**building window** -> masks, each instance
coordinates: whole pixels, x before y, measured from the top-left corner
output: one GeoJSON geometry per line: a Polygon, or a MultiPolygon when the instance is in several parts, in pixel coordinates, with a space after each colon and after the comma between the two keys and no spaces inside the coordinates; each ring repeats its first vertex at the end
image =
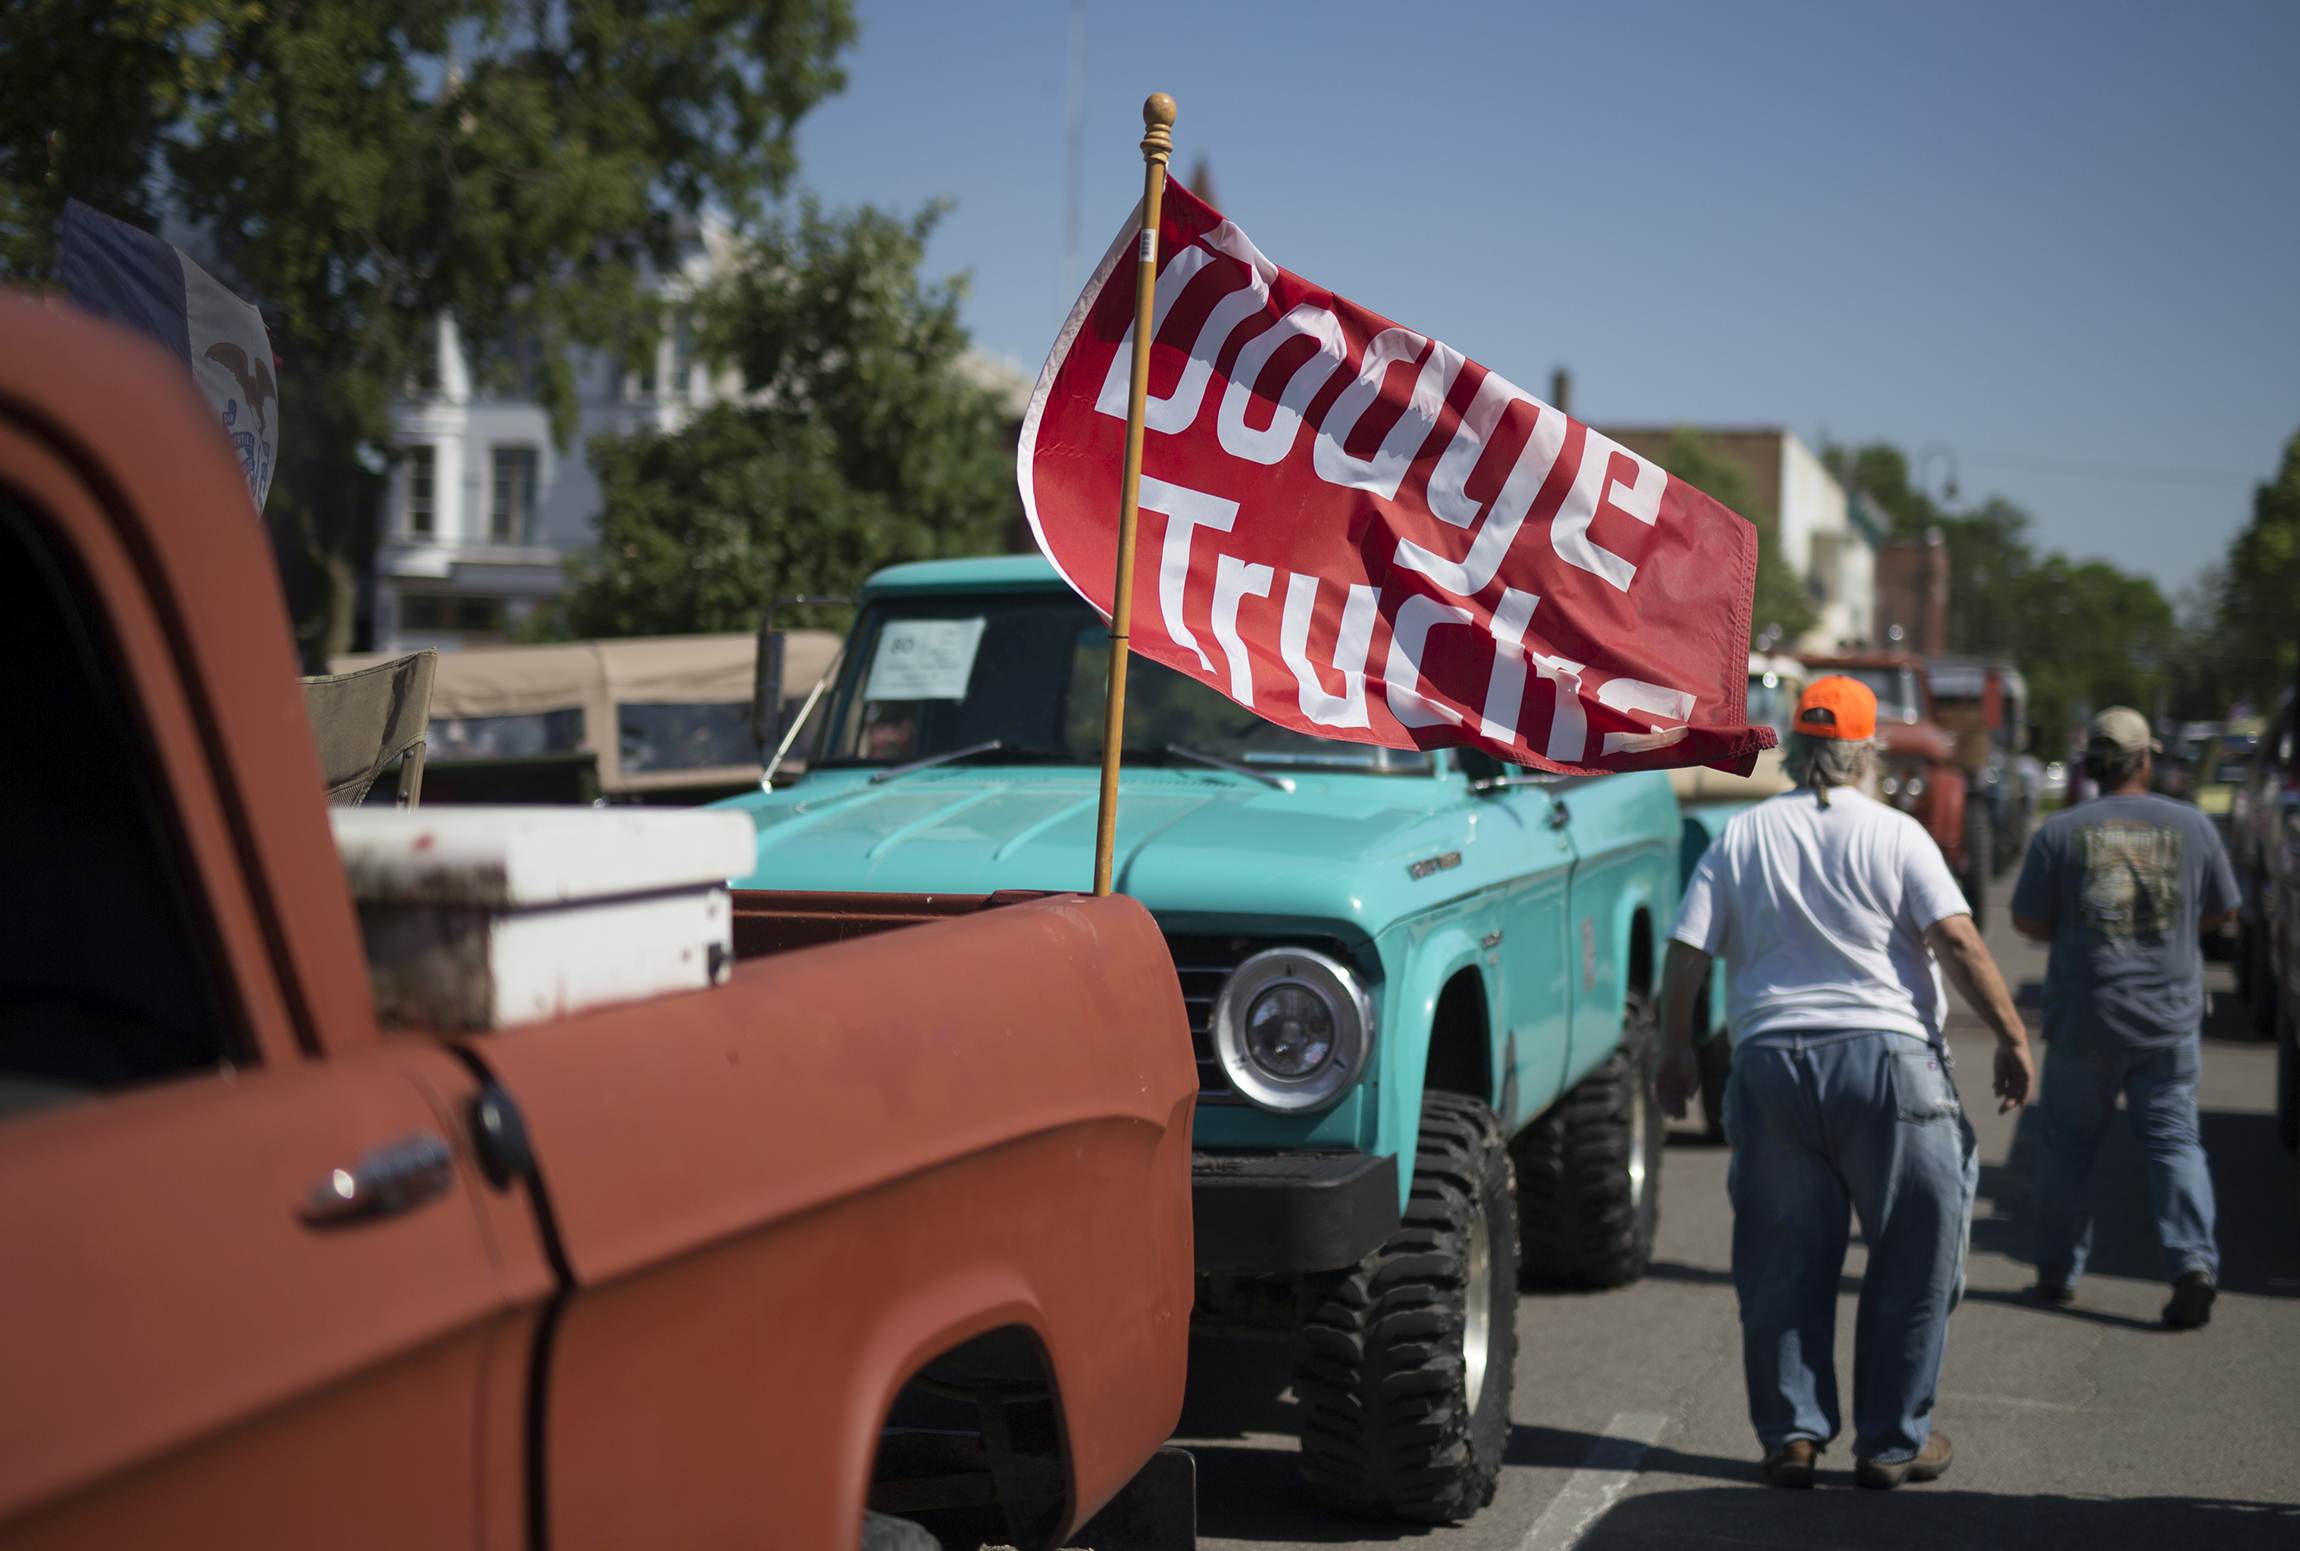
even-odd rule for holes
{"type": "Polygon", "coordinates": [[[490,536],[493,543],[522,546],[533,542],[539,454],[533,446],[497,446],[492,449],[492,497],[490,509],[490,536]]]}
{"type": "Polygon", "coordinates": [[[400,597],[400,627],[401,632],[430,634],[448,632],[470,635],[501,635],[506,625],[505,600],[499,597],[437,593],[410,593],[400,597]]]}
{"type": "Polygon", "coordinates": [[[405,448],[403,486],[403,529],[408,536],[429,539],[435,532],[435,450],[428,445],[405,448]]]}
{"type": "Polygon", "coordinates": [[[682,398],[688,394],[694,359],[694,329],[692,308],[683,306],[672,309],[670,328],[670,377],[662,392],[663,397],[682,398]]]}

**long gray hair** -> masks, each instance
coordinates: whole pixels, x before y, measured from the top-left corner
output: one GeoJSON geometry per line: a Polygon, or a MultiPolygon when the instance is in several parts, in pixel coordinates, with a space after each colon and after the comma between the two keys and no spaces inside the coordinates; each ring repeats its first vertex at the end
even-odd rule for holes
{"type": "Polygon", "coordinates": [[[1787,776],[1799,787],[1812,789],[1820,806],[1827,807],[1831,788],[1865,786],[1870,773],[1874,748],[1874,741],[1819,738],[1792,731],[1784,755],[1787,776]]]}

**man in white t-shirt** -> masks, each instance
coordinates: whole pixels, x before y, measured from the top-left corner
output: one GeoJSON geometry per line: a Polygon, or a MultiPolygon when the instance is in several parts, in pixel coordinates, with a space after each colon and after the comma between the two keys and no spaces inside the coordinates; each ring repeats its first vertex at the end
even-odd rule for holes
{"type": "Polygon", "coordinates": [[[1960,1297],[1977,1161],[1943,1036],[1942,967],[1998,1036],[1994,1088],[2005,1109],[2026,1102],[2034,1079],[2023,1024],[1942,855],[1917,821],[1862,794],[1873,758],[1876,697],[1856,680],[1840,675],[1818,679],[1801,698],[1785,758],[1796,788],[1732,817],[1689,880],[1669,949],[1665,988],[1667,1041],[1659,1095],[1678,1118],[1699,1081],[1692,1043],[1697,991],[1714,958],[1725,960],[1733,1064],[1722,1117],[1735,1151],[1727,1176],[1749,1405],[1769,1482],[1809,1488],[1817,1455],[1840,1431],[1833,1332],[1851,1211],[1858,1212],[1870,1253],[1857,1316],[1854,1400],[1856,1484],[1879,1489],[1938,1478],[1953,1456],[1948,1437],[1930,1426],[1949,1314],[1960,1297]]]}

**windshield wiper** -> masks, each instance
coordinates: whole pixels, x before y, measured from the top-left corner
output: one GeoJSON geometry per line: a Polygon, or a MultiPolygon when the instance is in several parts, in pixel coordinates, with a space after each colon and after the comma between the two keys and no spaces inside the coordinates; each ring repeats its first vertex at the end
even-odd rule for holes
{"type": "Polygon", "coordinates": [[[990,739],[880,770],[869,777],[870,784],[879,784],[913,772],[991,754],[1000,754],[1023,760],[1046,762],[1069,762],[1073,757],[1065,751],[1018,745],[1002,739],[990,739]]]}
{"type": "Polygon", "coordinates": [[[1178,744],[1169,743],[1163,746],[1162,752],[1173,758],[1221,770],[1256,781],[1281,791],[1290,793],[1295,790],[1295,782],[1287,777],[1275,775],[1232,760],[1178,744]]]}

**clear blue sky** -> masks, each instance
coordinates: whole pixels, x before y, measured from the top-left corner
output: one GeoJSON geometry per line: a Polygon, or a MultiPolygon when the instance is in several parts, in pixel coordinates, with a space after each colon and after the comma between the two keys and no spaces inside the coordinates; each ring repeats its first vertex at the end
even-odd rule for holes
{"type": "MultiPolygon", "coordinates": [[[[1209,158],[1218,204],[1274,259],[1543,391],[1557,363],[1573,370],[1575,413],[1598,421],[1781,424],[1806,438],[1949,445],[1968,501],[2000,492],[2033,512],[2044,545],[2146,571],[2173,593],[2220,556],[2300,415],[2300,2],[1852,5],[1765,0],[1730,4],[1089,2],[1086,7],[1082,266],[1097,258],[1139,192],[1140,99],[1155,88],[1178,98],[1177,171],[1209,158]]],[[[846,89],[802,128],[804,181],[832,204],[956,202],[929,255],[933,273],[970,272],[967,319],[981,348],[1036,370],[1062,318],[1070,0],[859,0],[863,30],[846,89]]]]}

